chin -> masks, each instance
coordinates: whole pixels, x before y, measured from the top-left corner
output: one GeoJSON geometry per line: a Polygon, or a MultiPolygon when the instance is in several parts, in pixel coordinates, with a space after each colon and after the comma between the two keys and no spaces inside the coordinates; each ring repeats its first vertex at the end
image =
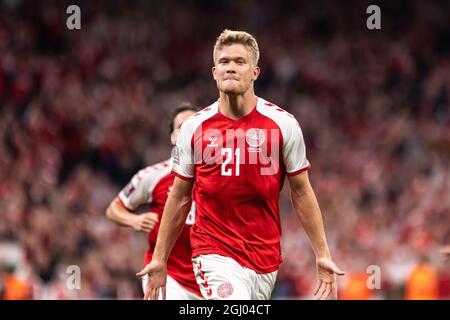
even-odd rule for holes
{"type": "Polygon", "coordinates": [[[240,90],[240,88],[233,86],[223,86],[220,91],[228,95],[236,95],[244,93],[240,90]]]}
{"type": "Polygon", "coordinates": [[[235,90],[229,89],[231,90],[226,89],[224,90],[222,90],[222,92],[228,95],[238,95],[239,93],[235,90]]]}

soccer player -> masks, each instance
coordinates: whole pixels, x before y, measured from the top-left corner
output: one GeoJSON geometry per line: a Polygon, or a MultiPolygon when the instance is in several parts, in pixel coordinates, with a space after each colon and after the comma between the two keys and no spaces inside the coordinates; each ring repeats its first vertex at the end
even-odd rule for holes
{"type": "MultiPolygon", "coordinates": [[[[171,173],[172,163],[172,158],[167,160],[145,168],[136,173],[127,185],[111,203],[106,212],[108,218],[118,224],[132,228],[137,231],[149,232],[149,248],[145,256],[145,265],[151,261],[157,237],[161,217],[167,198],[175,176],[171,173]],[[142,205],[149,205],[150,212],[141,214],[133,213],[142,205]]],[[[168,270],[167,285],[169,292],[166,299],[175,300],[194,300],[201,299],[201,295],[193,273],[191,259],[191,249],[189,237],[189,233],[192,225],[195,221],[195,205],[189,208],[189,214],[185,220],[184,227],[180,228],[181,236],[175,244],[172,253],[168,258],[168,270]]],[[[196,110],[192,105],[185,103],[175,108],[170,124],[172,146],[174,145],[181,125],[185,119],[194,114],[196,110]]],[[[144,293],[145,291],[147,277],[143,277],[142,281],[144,293]]]]}
{"type": "Polygon", "coordinates": [[[440,247],[439,250],[440,253],[449,257],[450,257],[450,245],[444,245],[440,247]]]}
{"type": "Polygon", "coordinates": [[[281,228],[278,200],[286,174],[288,176],[294,209],[310,240],[316,257],[317,277],[316,298],[325,299],[331,294],[337,299],[336,275],[345,274],[332,261],[325,235],[320,209],[308,179],[309,163],[307,159],[301,128],[293,116],[279,107],[255,95],[254,84],[261,72],[258,66],[259,52],[257,41],[247,32],[224,30],[219,36],[214,47],[212,74],[219,91],[219,99],[211,105],[189,118],[181,127],[177,142],[173,170],[176,177],[165,208],[152,261],[139,272],[138,276],[149,274],[151,278],[143,299],[156,299],[160,293],[166,295],[166,279],[167,261],[173,245],[180,233],[191,202],[192,189],[195,181],[194,198],[197,208],[197,220],[191,231],[191,243],[193,250],[193,267],[202,295],[207,299],[270,299],[279,266],[282,261],[280,245],[281,228]]]}

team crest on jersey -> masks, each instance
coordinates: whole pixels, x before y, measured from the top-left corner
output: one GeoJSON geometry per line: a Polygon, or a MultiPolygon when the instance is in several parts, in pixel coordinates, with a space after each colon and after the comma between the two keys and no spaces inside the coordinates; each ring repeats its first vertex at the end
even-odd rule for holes
{"type": "Polygon", "coordinates": [[[233,291],[233,287],[230,283],[226,282],[225,282],[218,286],[217,291],[218,296],[222,298],[226,298],[232,295],[233,291]]]}
{"type": "Polygon", "coordinates": [[[262,146],[266,139],[265,134],[263,130],[258,128],[252,128],[247,130],[246,135],[246,141],[249,146],[248,151],[251,152],[259,152],[260,150],[259,146],[262,146]]]}
{"type": "Polygon", "coordinates": [[[215,147],[219,145],[216,143],[217,139],[217,136],[211,136],[207,139],[209,140],[209,144],[206,146],[215,147]]]}

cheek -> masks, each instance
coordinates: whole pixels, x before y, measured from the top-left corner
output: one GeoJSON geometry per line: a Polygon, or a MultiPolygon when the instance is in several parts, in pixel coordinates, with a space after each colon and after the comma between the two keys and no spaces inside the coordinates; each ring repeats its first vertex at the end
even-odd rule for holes
{"type": "Polygon", "coordinates": [[[225,72],[226,68],[221,65],[218,65],[215,69],[215,71],[217,75],[222,74],[225,72]]]}
{"type": "Polygon", "coordinates": [[[218,81],[219,81],[223,74],[224,73],[220,71],[222,70],[216,69],[216,71],[214,75],[214,79],[218,81]]]}
{"type": "Polygon", "coordinates": [[[252,70],[248,69],[247,71],[246,69],[246,78],[249,82],[250,81],[254,78],[254,74],[253,74],[252,70]]]}

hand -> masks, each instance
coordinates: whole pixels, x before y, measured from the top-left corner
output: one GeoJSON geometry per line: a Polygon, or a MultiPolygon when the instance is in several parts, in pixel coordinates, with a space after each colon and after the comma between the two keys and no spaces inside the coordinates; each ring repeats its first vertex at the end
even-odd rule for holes
{"type": "Polygon", "coordinates": [[[144,296],[144,300],[158,300],[161,288],[162,294],[162,300],[166,300],[166,291],[167,271],[167,267],[166,263],[159,261],[152,261],[144,267],[141,271],[135,275],[141,277],[148,275],[148,279],[146,288],[144,296]]]}
{"type": "Polygon", "coordinates": [[[450,245],[443,245],[445,246],[441,246],[439,249],[439,252],[442,254],[450,257],[450,245]]]}
{"type": "Polygon", "coordinates": [[[155,225],[159,220],[159,218],[158,214],[151,212],[147,213],[145,213],[137,215],[134,216],[133,226],[132,224],[133,229],[137,231],[141,231],[149,233],[152,231],[155,225]]]}
{"type": "Polygon", "coordinates": [[[331,259],[326,257],[323,257],[316,260],[316,263],[318,279],[314,293],[317,299],[326,300],[332,291],[332,298],[336,300],[337,298],[337,288],[336,275],[343,275],[346,273],[339,269],[331,259]]]}

